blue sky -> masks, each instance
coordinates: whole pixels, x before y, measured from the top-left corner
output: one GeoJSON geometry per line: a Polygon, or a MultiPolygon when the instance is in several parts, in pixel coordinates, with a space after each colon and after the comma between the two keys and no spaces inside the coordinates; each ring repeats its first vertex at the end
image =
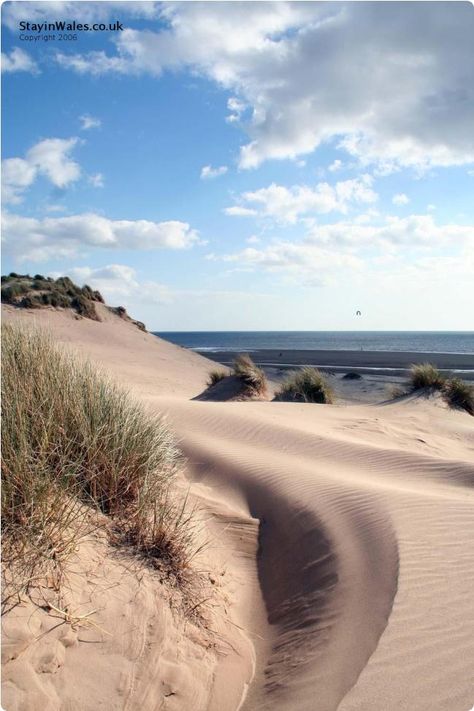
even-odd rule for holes
{"type": "Polygon", "coordinates": [[[109,303],[122,304],[152,330],[312,329],[465,330],[473,329],[474,188],[474,7],[466,3],[223,3],[7,2],[2,5],[3,159],[3,271],[68,275],[102,290],[109,303]],[[20,31],[19,22],[56,22],[123,22],[123,32],[77,32],[77,40],[27,40],[46,32],[20,31]]]}

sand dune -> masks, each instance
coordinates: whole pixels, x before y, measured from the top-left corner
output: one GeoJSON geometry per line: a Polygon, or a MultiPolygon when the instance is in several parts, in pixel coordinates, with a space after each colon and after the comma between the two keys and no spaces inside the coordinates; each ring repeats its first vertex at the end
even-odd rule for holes
{"type": "MultiPolygon", "coordinates": [[[[19,642],[24,629],[19,618],[7,618],[12,644],[23,646],[16,659],[4,665],[8,698],[20,701],[6,708],[33,709],[31,687],[45,708],[176,709],[312,711],[467,711],[474,705],[474,545],[474,420],[464,413],[452,411],[439,399],[410,398],[380,406],[335,406],[261,402],[215,402],[191,400],[203,391],[210,362],[112,319],[105,324],[86,323],[53,312],[40,317],[56,335],[108,369],[150,407],[167,413],[187,458],[186,475],[205,519],[210,542],[204,565],[219,582],[215,600],[221,647],[208,650],[202,633],[179,626],[176,618],[160,603],[150,574],[137,594],[133,577],[125,577],[113,593],[101,592],[101,622],[114,633],[96,645],[78,644],[67,648],[54,674],[40,672],[36,655],[50,653],[50,643],[19,642]],[[126,614],[148,631],[134,636],[126,614]],[[124,612],[125,617],[116,630],[112,621],[124,612]],[[78,697],[80,677],[88,682],[78,697]],[[102,686],[103,674],[111,678],[102,686]]],[[[7,318],[29,320],[32,315],[9,312],[7,318]]]]}
{"type": "Polygon", "coordinates": [[[175,427],[182,433],[185,452],[204,478],[218,488],[240,489],[252,514],[261,521],[259,574],[268,616],[271,642],[254,684],[247,708],[322,709],[348,708],[467,709],[474,693],[470,671],[474,655],[471,591],[474,582],[472,492],[468,487],[474,474],[472,429],[463,445],[456,436],[457,457],[442,459],[420,450],[416,426],[425,434],[427,421],[446,447],[456,421],[464,431],[465,416],[449,412],[435,403],[409,403],[391,408],[333,408],[328,417],[329,406],[248,404],[214,405],[213,412],[196,412],[197,403],[173,404],[175,427]],[[390,440],[390,430],[406,428],[406,451],[398,451],[390,440]],[[357,430],[359,442],[349,441],[334,430],[336,425],[357,430]],[[368,444],[374,428],[387,444],[368,444]]]}

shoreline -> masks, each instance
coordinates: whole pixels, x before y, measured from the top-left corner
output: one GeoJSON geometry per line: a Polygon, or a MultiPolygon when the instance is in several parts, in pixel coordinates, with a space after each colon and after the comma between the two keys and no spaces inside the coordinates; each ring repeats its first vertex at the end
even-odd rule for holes
{"type": "MultiPolygon", "coordinates": [[[[283,369],[306,365],[317,367],[324,371],[331,370],[338,372],[343,372],[349,370],[363,374],[394,376],[402,376],[406,374],[412,364],[428,362],[432,363],[442,371],[452,371],[464,379],[474,380],[474,354],[389,351],[319,350],[288,350],[262,349],[247,352],[256,364],[265,367],[275,367],[283,369]]],[[[234,350],[210,352],[197,349],[194,351],[214,361],[226,365],[230,365],[239,352],[234,350]]]]}

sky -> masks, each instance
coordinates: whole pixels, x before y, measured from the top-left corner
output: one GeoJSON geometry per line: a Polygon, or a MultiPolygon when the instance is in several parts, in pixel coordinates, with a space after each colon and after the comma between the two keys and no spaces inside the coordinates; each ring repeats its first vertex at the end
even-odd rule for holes
{"type": "Polygon", "coordinates": [[[133,2],[6,2],[2,6],[2,271],[70,277],[100,290],[111,305],[123,305],[151,330],[474,330],[474,8],[465,2],[133,2]],[[37,26],[58,21],[105,25],[106,30],[58,31],[37,26]],[[124,29],[109,29],[117,20],[124,29]]]}

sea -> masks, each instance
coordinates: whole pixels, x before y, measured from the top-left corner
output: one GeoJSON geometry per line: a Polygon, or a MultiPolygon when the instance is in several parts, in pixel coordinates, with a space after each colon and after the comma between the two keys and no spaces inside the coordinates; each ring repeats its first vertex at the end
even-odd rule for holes
{"type": "Polygon", "coordinates": [[[289,350],[349,350],[418,352],[474,354],[474,331],[461,332],[457,331],[221,331],[207,332],[156,332],[155,335],[182,346],[201,352],[235,351],[242,352],[268,349],[289,350]]]}

